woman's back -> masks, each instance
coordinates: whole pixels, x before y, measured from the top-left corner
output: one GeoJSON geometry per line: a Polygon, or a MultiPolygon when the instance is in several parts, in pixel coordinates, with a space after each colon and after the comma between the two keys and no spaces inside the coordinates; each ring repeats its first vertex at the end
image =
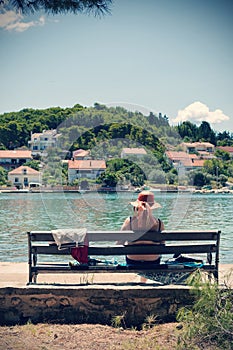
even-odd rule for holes
{"type": "MultiPolygon", "coordinates": [[[[123,224],[121,230],[128,230],[148,232],[149,231],[160,231],[164,230],[164,225],[161,220],[156,218],[152,215],[152,211],[151,206],[147,203],[149,202],[137,200],[136,202],[133,202],[134,208],[134,217],[128,217],[123,224]]],[[[158,255],[128,255],[127,258],[133,261],[156,261],[161,257],[158,255]]],[[[164,242],[157,243],[152,241],[142,241],[138,240],[133,242],[126,242],[125,244],[133,245],[138,244],[149,244],[147,245],[156,244],[160,244],[164,242]]],[[[143,197],[144,196],[138,197],[141,198],[147,199],[148,195],[143,197]]],[[[152,204],[156,202],[153,201],[152,204]]],[[[150,196],[150,192],[149,193],[150,196]]]]}

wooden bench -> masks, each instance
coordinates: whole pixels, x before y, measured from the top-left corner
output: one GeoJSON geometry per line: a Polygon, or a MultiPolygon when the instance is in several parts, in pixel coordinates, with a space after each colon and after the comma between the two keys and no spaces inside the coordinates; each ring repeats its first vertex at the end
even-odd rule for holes
{"type": "MultiPolygon", "coordinates": [[[[88,231],[88,237],[89,243],[88,252],[88,256],[93,257],[110,257],[125,256],[129,254],[160,254],[163,258],[167,258],[180,254],[203,254],[206,260],[200,269],[207,271],[210,277],[212,274],[218,282],[219,258],[220,231],[176,231],[148,232],[143,234],[139,232],[127,231],[88,231]],[[116,245],[116,241],[133,241],[139,238],[145,240],[157,242],[153,245],[116,245]],[[157,243],[165,240],[166,244],[159,244],[157,243]]],[[[72,266],[68,263],[62,263],[62,259],[57,262],[49,262],[44,263],[39,261],[41,256],[56,256],[61,257],[70,255],[70,260],[72,260],[70,248],[59,250],[55,242],[51,231],[32,231],[28,233],[28,253],[29,275],[29,283],[36,283],[38,274],[59,273],[85,273],[89,272],[100,273],[106,272],[110,273],[119,272],[125,273],[160,272],[166,273],[179,271],[183,269],[191,272],[195,270],[196,266],[183,266],[176,264],[172,264],[162,263],[156,266],[147,265],[143,266],[128,266],[125,264],[98,264],[95,266],[84,265],[72,266]]]]}

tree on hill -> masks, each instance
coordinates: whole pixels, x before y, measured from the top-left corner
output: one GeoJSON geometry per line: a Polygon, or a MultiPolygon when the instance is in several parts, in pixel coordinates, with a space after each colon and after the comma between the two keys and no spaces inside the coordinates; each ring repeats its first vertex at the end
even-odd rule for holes
{"type": "Polygon", "coordinates": [[[177,126],[177,130],[179,134],[184,141],[191,141],[189,142],[202,141],[209,142],[215,145],[217,144],[217,138],[215,133],[211,128],[209,123],[205,121],[203,121],[199,127],[195,124],[194,124],[189,121],[185,121],[177,126]]]}
{"type": "Polygon", "coordinates": [[[217,135],[217,145],[220,146],[232,146],[233,144],[233,133],[230,134],[228,131],[222,131],[224,132],[219,132],[217,135]]]}
{"type": "Polygon", "coordinates": [[[198,127],[194,124],[193,124],[189,121],[185,121],[183,122],[177,126],[177,130],[180,135],[182,139],[187,138],[191,141],[196,141],[198,132],[198,127]]]}
{"type": "Polygon", "coordinates": [[[203,121],[200,126],[198,130],[198,135],[200,140],[207,141],[215,145],[216,145],[216,137],[214,132],[211,128],[208,122],[204,121],[203,121]]]}
{"type": "Polygon", "coordinates": [[[124,181],[124,180],[131,183],[134,186],[140,186],[144,184],[146,178],[144,173],[142,169],[136,164],[126,159],[112,159],[114,160],[109,160],[107,163],[107,168],[105,172],[100,175],[99,180],[102,182],[106,185],[111,187],[115,187],[119,181],[125,182],[124,181]]]}
{"type": "Polygon", "coordinates": [[[38,160],[30,160],[32,161],[27,161],[29,162],[24,163],[24,166],[27,166],[35,170],[39,171],[40,169],[40,161],[38,160]]]}

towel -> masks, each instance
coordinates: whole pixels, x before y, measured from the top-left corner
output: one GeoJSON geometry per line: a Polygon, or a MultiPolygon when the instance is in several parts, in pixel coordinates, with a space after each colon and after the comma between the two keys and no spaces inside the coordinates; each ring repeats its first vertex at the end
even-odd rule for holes
{"type": "Polygon", "coordinates": [[[51,231],[54,239],[57,245],[59,250],[68,248],[69,247],[73,247],[88,246],[87,229],[85,228],[81,228],[79,229],[61,229],[53,230],[51,231]]]}

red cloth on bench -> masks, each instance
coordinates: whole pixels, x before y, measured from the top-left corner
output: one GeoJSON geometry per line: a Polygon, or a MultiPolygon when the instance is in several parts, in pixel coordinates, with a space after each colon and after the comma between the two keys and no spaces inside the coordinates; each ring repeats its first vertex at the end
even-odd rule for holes
{"type": "Polygon", "coordinates": [[[84,245],[79,247],[71,248],[71,254],[74,259],[80,263],[88,263],[88,245],[84,245]]]}

